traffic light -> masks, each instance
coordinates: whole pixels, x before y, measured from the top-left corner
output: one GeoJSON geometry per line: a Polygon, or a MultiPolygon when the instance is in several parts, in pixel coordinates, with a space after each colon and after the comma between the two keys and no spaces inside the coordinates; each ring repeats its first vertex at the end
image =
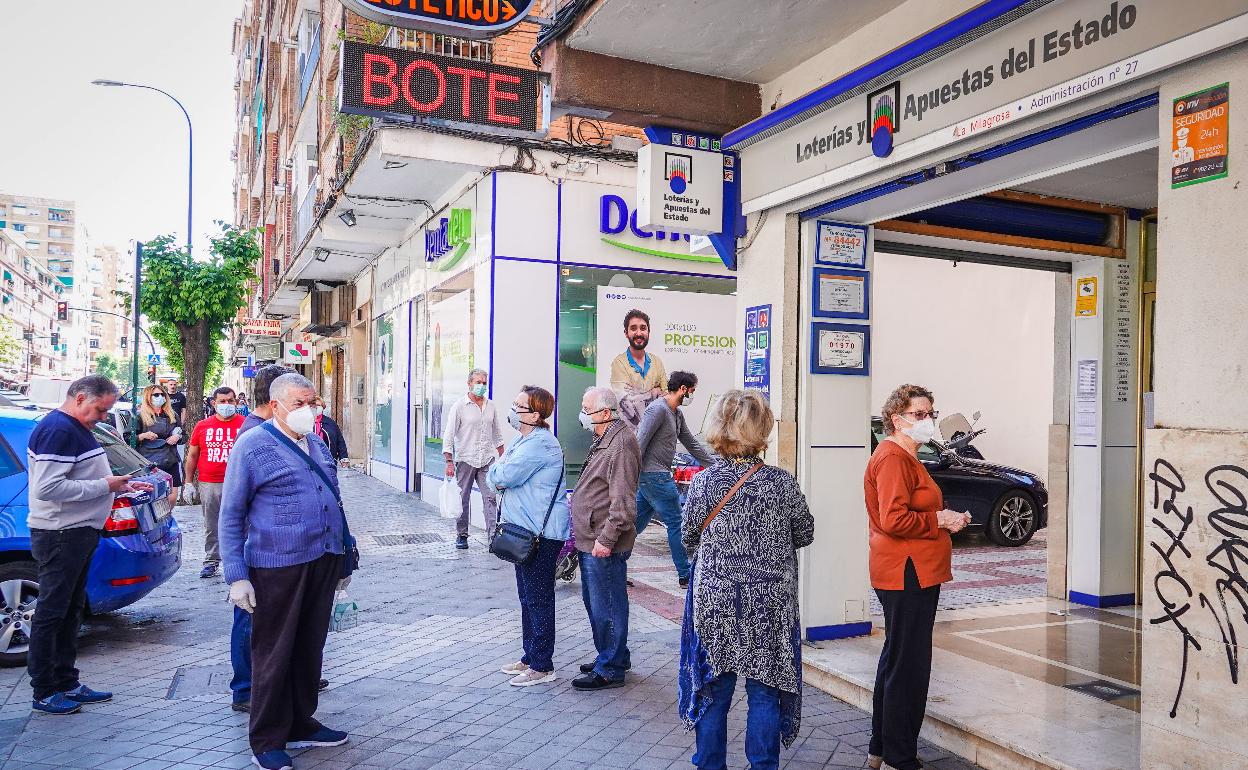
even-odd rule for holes
{"type": "Polygon", "coordinates": [[[55,348],[59,346],[60,338],[58,332],[51,332],[51,345],[55,348]]]}
{"type": "Polygon", "coordinates": [[[26,341],[34,341],[34,332],[30,330],[23,331],[23,339],[26,341]]]}
{"type": "Polygon", "coordinates": [[[157,369],[155,365],[150,365],[147,372],[149,384],[155,384],[156,378],[157,369]]]}
{"type": "Polygon", "coordinates": [[[57,320],[62,321],[68,321],[68,303],[65,301],[61,301],[57,303],[57,320]]]}
{"type": "Polygon", "coordinates": [[[127,336],[120,336],[120,346],[123,350],[127,348],[127,336]]]}

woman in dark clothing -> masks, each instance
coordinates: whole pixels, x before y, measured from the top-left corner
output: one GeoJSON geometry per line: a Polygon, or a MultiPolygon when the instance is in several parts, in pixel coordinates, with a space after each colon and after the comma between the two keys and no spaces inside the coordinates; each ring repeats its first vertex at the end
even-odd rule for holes
{"type": "Polygon", "coordinates": [[[348,458],[348,448],[342,432],[338,424],[325,413],[325,403],[323,399],[318,397],[314,406],[316,435],[322,439],[330,450],[335,462],[341,463],[348,458]]]}
{"type": "Polygon", "coordinates": [[[182,437],[182,429],[172,407],[168,393],[160,385],[150,385],[143,390],[138,412],[139,423],[138,450],[146,458],[172,477],[171,505],[177,500],[182,484],[182,472],[177,446],[182,437]]]}

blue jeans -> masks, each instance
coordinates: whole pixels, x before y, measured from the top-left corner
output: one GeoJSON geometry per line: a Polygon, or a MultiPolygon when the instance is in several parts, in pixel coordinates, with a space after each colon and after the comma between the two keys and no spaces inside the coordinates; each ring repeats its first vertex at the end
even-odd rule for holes
{"type": "MultiPolygon", "coordinates": [[[[753,679],[746,679],[746,689],[748,708],[745,741],[746,756],[752,770],[778,770],[781,744],[780,690],[753,679]]],[[[728,732],[727,719],[738,677],[736,673],[725,672],[706,685],[706,691],[711,697],[711,701],[695,726],[696,750],[691,760],[699,770],[725,770],[728,732]]]]}
{"type": "Polygon", "coordinates": [[[631,666],[631,659],[627,644],[629,607],[626,583],[626,564],[630,551],[605,557],[594,557],[590,552],[580,552],[582,593],[598,655],[595,662],[594,673],[613,681],[621,681],[631,666]]]}
{"type": "Polygon", "coordinates": [[[252,623],[251,614],[235,606],[231,638],[231,662],[234,674],[230,684],[233,703],[246,703],[251,701],[252,667],[251,651],[252,623]]]}
{"type": "Polygon", "coordinates": [[[636,530],[638,534],[642,533],[656,512],[667,529],[667,536],[673,562],[680,578],[688,578],[690,570],[690,563],[682,542],[682,511],[678,491],[674,481],[669,473],[661,472],[644,472],[639,474],[639,487],[637,495],[637,509],[636,530]]]}

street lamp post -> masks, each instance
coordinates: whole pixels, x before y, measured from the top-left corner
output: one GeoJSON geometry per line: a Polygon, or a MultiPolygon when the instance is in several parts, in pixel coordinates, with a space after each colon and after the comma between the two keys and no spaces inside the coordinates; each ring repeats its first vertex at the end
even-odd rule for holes
{"type": "Polygon", "coordinates": [[[187,204],[186,250],[189,258],[192,248],[193,174],[193,128],[189,114],[183,104],[175,97],[162,89],[151,86],[104,79],[92,80],[93,85],[112,87],[129,87],[145,89],[157,92],[167,97],[175,103],[183,113],[186,119],[188,130],[187,204]]]}

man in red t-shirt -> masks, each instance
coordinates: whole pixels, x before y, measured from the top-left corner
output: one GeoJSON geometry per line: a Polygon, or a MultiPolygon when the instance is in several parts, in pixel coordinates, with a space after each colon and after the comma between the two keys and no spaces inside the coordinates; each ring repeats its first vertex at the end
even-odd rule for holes
{"type": "Polygon", "coordinates": [[[200,578],[210,578],[218,574],[220,569],[220,556],[218,538],[218,524],[222,490],[229,455],[244,421],[244,416],[238,415],[235,390],[224,386],[216,389],[211,397],[214,414],[198,422],[191,436],[185,459],[185,484],[190,485],[198,479],[197,487],[203,510],[205,530],[205,556],[200,578]]]}

